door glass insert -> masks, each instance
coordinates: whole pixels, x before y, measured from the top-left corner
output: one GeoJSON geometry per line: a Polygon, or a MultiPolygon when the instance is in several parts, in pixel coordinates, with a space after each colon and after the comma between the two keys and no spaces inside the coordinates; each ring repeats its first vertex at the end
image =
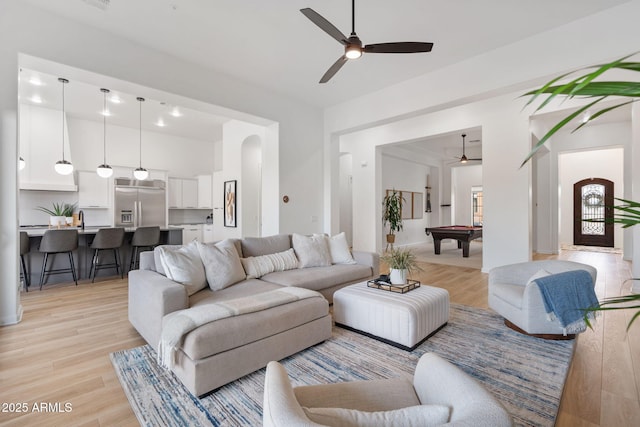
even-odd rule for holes
{"type": "Polygon", "coordinates": [[[605,205],[604,201],[605,189],[604,185],[596,184],[582,186],[582,234],[589,235],[605,235],[605,224],[602,222],[591,222],[588,220],[601,219],[605,218],[605,205]]]}
{"type": "Polygon", "coordinates": [[[473,226],[483,226],[483,193],[481,187],[472,187],[472,210],[473,214],[472,223],[473,226]]]}

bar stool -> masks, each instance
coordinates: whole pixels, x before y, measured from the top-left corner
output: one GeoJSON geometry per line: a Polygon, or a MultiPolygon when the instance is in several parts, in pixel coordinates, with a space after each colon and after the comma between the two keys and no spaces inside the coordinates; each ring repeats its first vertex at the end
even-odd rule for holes
{"type": "Polygon", "coordinates": [[[160,243],[160,227],[156,226],[151,227],[138,227],[134,232],[131,243],[132,250],[129,270],[137,268],[139,264],[139,256],[140,248],[145,248],[152,249],[160,243]]]}
{"type": "Polygon", "coordinates": [[[94,250],[89,276],[92,278],[92,284],[95,280],[96,270],[111,268],[115,268],[117,273],[123,278],[123,269],[120,265],[120,254],[119,250],[123,244],[125,233],[125,228],[106,228],[102,229],[99,229],[90,247],[94,250]],[[114,255],[115,262],[103,264],[99,263],[99,253],[104,250],[112,250],[114,255]]]}
{"type": "Polygon", "coordinates": [[[25,257],[30,251],[30,243],[28,233],[21,230],[20,235],[20,248],[21,268],[21,272],[23,277],[24,283],[24,288],[27,293],[30,285],[30,273],[26,267],[25,257]]]}
{"type": "Polygon", "coordinates": [[[40,290],[42,289],[45,273],[51,274],[55,274],[71,272],[75,283],[77,287],[77,277],[72,252],[78,248],[78,233],[76,229],[71,229],[67,230],[63,229],[52,229],[46,231],[43,236],[40,244],[39,251],[44,253],[44,258],[40,278],[40,290]],[[67,253],[69,258],[70,268],[66,269],[46,269],[49,254],[56,254],[58,253],[67,253]]]}

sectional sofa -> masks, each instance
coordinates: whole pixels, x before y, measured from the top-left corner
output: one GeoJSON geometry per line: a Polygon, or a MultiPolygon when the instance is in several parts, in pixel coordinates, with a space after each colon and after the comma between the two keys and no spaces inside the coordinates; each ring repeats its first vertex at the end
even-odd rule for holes
{"type": "Polygon", "coordinates": [[[366,280],[379,273],[379,259],[376,253],[350,251],[343,233],[332,237],[321,235],[278,235],[261,238],[230,239],[214,244],[190,243],[186,245],[165,245],[141,254],[140,269],[129,272],[129,321],[158,354],[160,362],[170,368],[194,395],[200,396],[265,366],[269,361],[281,359],[330,338],[331,330],[330,304],[335,291],[347,285],[366,280]]]}

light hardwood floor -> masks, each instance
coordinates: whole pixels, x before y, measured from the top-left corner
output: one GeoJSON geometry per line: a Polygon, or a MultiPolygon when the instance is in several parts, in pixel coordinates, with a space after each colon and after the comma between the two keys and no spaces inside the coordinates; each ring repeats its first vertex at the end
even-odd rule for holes
{"type": "MultiPolygon", "coordinates": [[[[127,281],[115,279],[92,283],[81,282],[79,286],[60,286],[22,294],[24,317],[20,324],[0,328],[0,401],[4,405],[0,414],[0,424],[10,426],[91,426],[138,425],[109,360],[109,352],[143,345],[143,341],[127,321],[127,281]],[[15,404],[26,403],[26,413],[15,412],[15,404]],[[33,411],[43,403],[48,405],[48,412],[33,411]],[[66,403],[71,404],[70,411],[64,412],[66,403]]],[[[556,426],[640,426],[640,320],[627,335],[625,330],[631,311],[609,312],[599,319],[593,331],[589,330],[579,336],[575,354],[565,387],[556,426]]],[[[474,269],[424,263],[419,279],[424,283],[432,284],[448,289],[452,302],[487,308],[487,275],[474,269]]],[[[620,295],[630,289],[628,264],[618,255],[589,252],[563,251],[559,257],[596,265],[599,274],[596,288],[599,297],[620,295]]],[[[536,258],[555,258],[547,255],[536,258]]]]}

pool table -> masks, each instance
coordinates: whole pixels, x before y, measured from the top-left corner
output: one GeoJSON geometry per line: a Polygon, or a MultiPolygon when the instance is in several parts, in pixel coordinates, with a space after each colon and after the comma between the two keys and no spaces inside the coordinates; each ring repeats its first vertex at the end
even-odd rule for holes
{"type": "Polygon", "coordinates": [[[441,243],[442,239],[455,239],[458,243],[458,248],[463,248],[463,257],[469,257],[469,244],[471,240],[477,239],[482,237],[482,227],[454,225],[455,226],[448,226],[425,228],[425,232],[427,235],[432,234],[434,242],[434,254],[440,254],[441,250],[441,243]]]}

